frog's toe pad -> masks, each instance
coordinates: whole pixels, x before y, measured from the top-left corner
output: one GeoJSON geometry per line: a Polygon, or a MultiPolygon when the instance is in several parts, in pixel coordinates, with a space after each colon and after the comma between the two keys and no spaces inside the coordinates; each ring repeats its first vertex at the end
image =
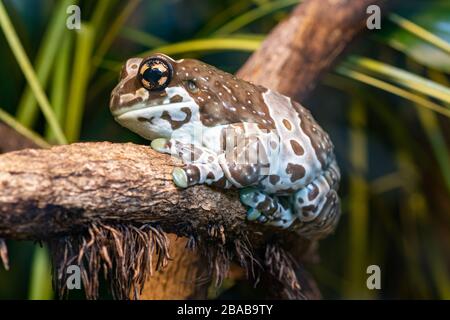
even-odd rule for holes
{"type": "Polygon", "coordinates": [[[254,198],[257,191],[256,189],[252,188],[246,188],[241,190],[240,191],[240,202],[244,204],[251,207],[255,207],[256,205],[254,198]]]}
{"type": "Polygon", "coordinates": [[[169,153],[169,142],[167,139],[163,138],[158,138],[151,141],[151,148],[158,152],[163,153],[169,153]]]}
{"type": "Polygon", "coordinates": [[[252,221],[259,219],[262,215],[261,212],[256,209],[252,208],[250,208],[247,212],[247,220],[252,221]]]}
{"type": "Polygon", "coordinates": [[[188,186],[188,177],[185,170],[181,168],[175,168],[172,172],[172,177],[174,182],[177,187],[183,188],[187,188],[188,186]]]}

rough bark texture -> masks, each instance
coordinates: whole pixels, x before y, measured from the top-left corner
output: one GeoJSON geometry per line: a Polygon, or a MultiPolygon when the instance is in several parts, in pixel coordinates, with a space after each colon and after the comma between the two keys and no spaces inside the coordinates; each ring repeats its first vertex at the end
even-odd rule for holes
{"type": "MultiPolygon", "coordinates": [[[[193,187],[186,190],[177,190],[172,183],[170,173],[174,167],[167,156],[155,153],[147,147],[129,144],[86,143],[52,148],[48,150],[26,150],[0,156],[0,237],[19,239],[52,239],[85,230],[87,225],[98,223],[156,223],[166,232],[208,241],[214,238],[213,245],[227,241],[233,243],[233,239],[247,239],[256,249],[270,239],[282,244],[284,249],[297,249],[293,253],[295,260],[301,262],[312,257],[310,243],[287,231],[282,231],[244,221],[245,211],[234,192],[223,192],[202,186],[193,187]]],[[[237,74],[241,77],[302,100],[312,90],[320,75],[334,60],[350,40],[365,24],[367,5],[380,4],[384,1],[308,0],[298,6],[287,20],[278,25],[267,38],[262,48],[255,53],[237,74]]],[[[196,279],[202,269],[198,254],[184,250],[186,240],[172,242],[171,250],[174,262],[170,268],[150,279],[142,296],[146,298],[175,298],[204,297],[206,292],[205,286],[199,290],[193,285],[180,286],[180,282],[187,278],[196,279]]],[[[272,263],[278,267],[288,266],[292,269],[291,256],[277,246],[264,247],[266,258],[264,267],[270,269],[272,263]],[[271,255],[277,256],[277,261],[271,261],[271,255]]],[[[312,278],[301,272],[298,276],[304,289],[301,298],[316,298],[320,296],[312,278]]],[[[279,293],[278,298],[292,297],[277,285],[292,281],[292,274],[287,273],[283,282],[273,282],[275,277],[269,277],[267,284],[279,293]]],[[[226,253],[212,254],[209,250],[212,264],[219,263],[226,253]]],[[[275,267],[272,273],[281,271],[275,267]]],[[[234,244],[238,251],[243,248],[234,244]]]]}

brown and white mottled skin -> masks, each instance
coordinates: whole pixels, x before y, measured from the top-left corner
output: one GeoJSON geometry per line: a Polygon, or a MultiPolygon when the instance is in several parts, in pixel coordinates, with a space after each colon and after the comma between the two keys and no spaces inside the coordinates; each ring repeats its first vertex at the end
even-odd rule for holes
{"type": "Polygon", "coordinates": [[[246,218],[283,227],[292,227],[305,237],[320,238],[332,232],[336,226],[340,213],[337,191],[340,175],[333,151],[333,145],[328,135],[316,122],[309,111],[290,98],[260,86],[252,84],[197,60],[185,59],[176,61],[165,55],[159,54],[144,59],[138,58],[129,59],[123,67],[119,83],[111,94],[110,110],[119,123],[152,142],[152,147],[157,151],[171,154],[182,159],[185,164],[183,168],[174,168],[173,177],[176,185],[183,188],[196,184],[207,184],[225,188],[241,188],[241,201],[250,207],[246,218]],[[160,89],[155,91],[148,88],[140,75],[149,67],[143,68],[145,62],[156,60],[171,67],[171,77],[163,77],[157,84],[164,84],[160,89]]]}

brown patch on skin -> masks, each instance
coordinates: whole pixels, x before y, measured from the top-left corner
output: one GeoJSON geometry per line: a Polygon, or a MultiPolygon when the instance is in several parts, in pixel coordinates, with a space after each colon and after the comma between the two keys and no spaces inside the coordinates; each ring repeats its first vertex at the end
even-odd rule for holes
{"type": "Polygon", "coordinates": [[[290,178],[291,182],[295,182],[295,181],[299,180],[305,176],[305,169],[303,166],[291,163],[288,163],[286,170],[286,173],[290,174],[291,176],[290,178]]]}
{"type": "Polygon", "coordinates": [[[148,118],[140,117],[138,117],[138,121],[143,122],[147,122],[151,124],[153,124],[153,120],[156,118],[152,116],[153,117],[148,118]]]}
{"type": "MultiPolygon", "coordinates": [[[[174,70],[174,78],[172,82],[176,81],[178,85],[183,86],[187,91],[186,82],[195,78],[195,82],[199,89],[197,93],[190,93],[200,108],[201,114],[201,120],[204,125],[210,127],[222,124],[230,124],[240,122],[253,122],[259,124],[265,129],[275,129],[275,125],[272,118],[270,117],[268,108],[264,102],[262,95],[267,89],[237,78],[230,74],[196,60],[190,59],[185,59],[178,63],[172,63],[174,70]]],[[[176,84],[171,82],[171,86],[176,84]]]]}
{"type": "Polygon", "coordinates": [[[242,165],[233,164],[229,165],[229,171],[232,178],[238,183],[243,186],[249,186],[254,184],[259,181],[258,180],[260,176],[259,173],[259,169],[257,165],[242,165]]]}
{"type": "Polygon", "coordinates": [[[183,97],[179,95],[175,95],[171,98],[169,99],[170,103],[178,103],[183,101],[183,97]]]}
{"type": "Polygon", "coordinates": [[[310,205],[302,207],[302,210],[306,212],[315,212],[317,209],[317,207],[313,205],[310,205]]]}
{"type": "Polygon", "coordinates": [[[168,111],[164,111],[161,116],[161,119],[168,121],[170,123],[173,130],[179,129],[182,126],[190,121],[192,114],[191,110],[187,107],[184,107],[180,109],[182,112],[186,113],[186,115],[185,119],[180,121],[174,120],[172,118],[169,112],[168,111]]]}
{"type": "Polygon", "coordinates": [[[300,125],[305,134],[310,138],[312,146],[315,151],[317,157],[323,168],[325,168],[329,165],[333,158],[333,145],[328,135],[317,123],[312,116],[309,110],[303,107],[297,102],[292,102],[292,106],[294,107],[298,114],[300,119],[301,124],[300,125]],[[324,148],[321,147],[323,142],[324,148]]]}
{"type": "Polygon", "coordinates": [[[308,200],[311,201],[315,199],[318,195],[319,193],[319,189],[316,184],[312,183],[311,186],[312,184],[313,189],[308,192],[308,200]]]}
{"type": "Polygon", "coordinates": [[[264,213],[265,214],[270,214],[274,213],[277,209],[273,200],[270,198],[266,196],[264,200],[265,201],[260,202],[256,207],[256,209],[264,213]]]}
{"type": "Polygon", "coordinates": [[[300,144],[295,140],[290,140],[290,143],[292,148],[294,152],[297,156],[300,156],[304,154],[304,150],[300,144]]]}
{"type": "Polygon", "coordinates": [[[206,179],[213,180],[215,179],[215,176],[213,172],[209,172],[206,177],[206,179]]]}
{"type": "Polygon", "coordinates": [[[280,176],[276,175],[270,175],[269,178],[269,180],[272,185],[276,185],[280,180],[280,176]]]}
{"type": "Polygon", "coordinates": [[[285,119],[282,120],[284,126],[289,130],[293,129],[292,128],[292,126],[289,120],[285,119]]]}
{"type": "Polygon", "coordinates": [[[193,165],[187,165],[185,168],[186,173],[188,178],[188,185],[192,185],[196,183],[200,180],[200,171],[197,166],[193,165]]]}
{"type": "Polygon", "coordinates": [[[217,181],[213,183],[213,185],[219,188],[225,188],[226,186],[226,182],[227,180],[225,176],[224,176],[218,180],[217,181]]]}

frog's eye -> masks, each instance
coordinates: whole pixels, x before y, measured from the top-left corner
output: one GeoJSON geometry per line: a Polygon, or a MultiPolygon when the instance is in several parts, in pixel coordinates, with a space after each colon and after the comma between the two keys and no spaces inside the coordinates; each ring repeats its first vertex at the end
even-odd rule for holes
{"type": "Polygon", "coordinates": [[[199,92],[198,91],[199,89],[195,82],[196,81],[191,80],[187,80],[189,81],[186,81],[186,86],[189,91],[193,93],[199,92]]]}
{"type": "Polygon", "coordinates": [[[143,61],[139,68],[138,77],[140,81],[145,88],[150,91],[159,91],[165,89],[171,81],[172,73],[172,69],[171,65],[164,60],[160,58],[150,58],[143,61]]]}

